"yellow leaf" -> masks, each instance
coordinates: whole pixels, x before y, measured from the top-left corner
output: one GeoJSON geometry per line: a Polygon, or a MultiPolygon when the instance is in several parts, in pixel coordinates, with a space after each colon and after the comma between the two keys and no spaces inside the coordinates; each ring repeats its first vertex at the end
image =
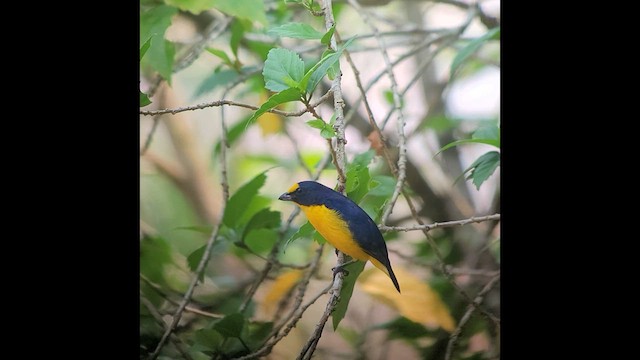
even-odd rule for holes
{"type": "Polygon", "coordinates": [[[373,297],[398,310],[401,315],[413,321],[432,328],[441,327],[450,332],[455,329],[455,322],[446,306],[442,301],[438,293],[431,289],[429,285],[400,266],[394,266],[394,272],[402,288],[402,294],[398,293],[387,275],[375,268],[370,268],[364,271],[358,279],[361,289],[373,297]]]}
{"type": "Polygon", "coordinates": [[[271,313],[279,303],[298,282],[301,278],[303,273],[301,270],[294,269],[281,274],[276,278],[265,296],[262,303],[263,308],[267,313],[271,313]]]}
{"type": "MultiPolygon", "coordinates": [[[[262,132],[262,136],[265,137],[271,134],[277,133],[281,130],[283,125],[283,121],[281,116],[270,112],[267,112],[262,115],[258,117],[257,122],[262,132]]],[[[262,92],[260,96],[260,102],[263,103],[267,101],[270,95],[266,92],[262,92]]],[[[275,107],[280,109],[280,106],[275,107]]]]}

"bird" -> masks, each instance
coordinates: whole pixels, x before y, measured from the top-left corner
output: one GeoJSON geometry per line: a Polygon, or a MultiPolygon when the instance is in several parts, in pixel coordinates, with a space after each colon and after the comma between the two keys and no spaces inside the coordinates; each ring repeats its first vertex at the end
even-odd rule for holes
{"type": "Polygon", "coordinates": [[[333,246],[338,250],[350,256],[355,260],[370,261],[376,267],[385,273],[390,278],[398,292],[400,293],[400,286],[391,266],[385,241],[376,224],[366,212],[352,200],[340,193],[316,181],[302,181],[292,185],[286,192],[279,196],[279,200],[293,202],[300,207],[313,227],[333,246]]]}

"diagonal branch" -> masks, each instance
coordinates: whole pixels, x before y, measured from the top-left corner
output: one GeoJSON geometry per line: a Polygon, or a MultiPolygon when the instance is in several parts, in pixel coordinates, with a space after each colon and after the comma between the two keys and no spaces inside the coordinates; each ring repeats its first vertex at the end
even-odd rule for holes
{"type": "MultiPolygon", "coordinates": [[[[498,274],[486,284],[482,290],[478,293],[473,301],[473,303],[468,306],[467,310],[461,319],[457,327],[451,335],[448,342],[445,356],[445,360],[450,360],[453,352],[453,348],[454,348],[463,328],[471,317],[473,313],[483,301],[486,294],[497,284],[500,279],[500,275],[498,274]]],[[[498,328],[500,323],[497,323],[498,328]]]]}
{"type": "Polygon", "coordinates": [[[162,348],[178,324],[182,316],[182,314],[185,308],[190,301],[196,286],[202,273],[203,273],[205,266],[209,259],[213,245],[218,236],[219,226],[216,226],[211,235],[206,245],[205,250],[189,286],[181,302],[173,316],[173,319],[169,327],[167,327],[155,350],[149,357],[150,360],[155,360],[158,356],[162,348]]]}

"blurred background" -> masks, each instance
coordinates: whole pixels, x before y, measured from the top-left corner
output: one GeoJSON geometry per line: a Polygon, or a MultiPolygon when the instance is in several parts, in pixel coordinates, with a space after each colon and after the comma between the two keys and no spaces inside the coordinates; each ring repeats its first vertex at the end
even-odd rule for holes
{"type": "MultiPolygon", "coordinates": [[[[324,18],[311,13],[320,10],[318,3],[299,1],[141,1],[141,45],[152,39],[140,63],[140,89],[152,103],[141,107],[140,126],[140,295],[140,358],[147,358],[152,354],[189,286],[211,233],[223,220],[225,199],[223,182],[227,184],[230,197],[262,172],[266,177],[246,206],[246,219],[265,208],[280,215],[278,225],[250,232],[240,245],[234,227],[222,225],[201,279],[171,339],[160,351],[159,358],[232,358],[250,354],[270,339],[267,335],[295,306],[298,293],[306,304],[331,282],[331,270],[337,260],[333,249],[327,245],[303,293],[299,287],[319,246],[311,236],[288,241],[307,220],[302,214],[287,222],[296,206],[276,199],[294,183],[312,178],[329,153],[326,139],[306,122],[315,118],[309,113],[290,117],[269,113],[248,124],[253,110],[237,106],[213,106],[170,114],[153,115],[155,110],[180,108],[224,100],[260,107],[273,93],[265,89],[262,70],[268,50],[277,47],[297,52],[308,67],[319,60],[325,47],[317,40],[279,36],[273,29],[292,22],[306,24],[323,34],[326,30],[324,18]],[[219,327],[220,320],[240,311],[245,318],[243,333],[247,344],[234,344],[219,327]],[[269,256],[294,267],[275,266],[261,279],[269,256]],[[225,129],[228,147],[220,149],[225,129]]],[[[357,4],[334,0],[332,9],[340,39],[358,38],[347,48],[363,85],[369,105],[395,159],[400,138],[397,124],[403,119],[407,150],[406,189],[423,223],[432,224],[500,213],[499,146],[500,102],[500,1],[361,0],[357,4]],[[394,109],[392,89],[381,50],[388,52],[401,101],[401,109],[394,109]],[[497,163],[485,155],[498,153],[497,163]],[[457,146],[441,149],[458,140],[457,146]]],[[[314,356],[320,359],[499,359],[500,272],[500,240],[499,219],[439,228],[429,232],[444,260],[439,258],[422,231],[387,231],[383,233],[404,294],[395,298],[390,280],[368,263],[356,284],[346,314],[335,332],[329,320],[314,356]],[[484,289],[481,310],[468,313],[470,300],[484,289]],[[446,351],[466,315],[452,350],[446,351]]],[[[345,102],[347,162],[364,161],[370,180],[360,204],[379,223],[396,181],[380,151],[379,139],[371,127],[354,72],[344,55],[340,58],[341,86],[345,102]]],[[[263,358],[295,359],[326,308],[327,294],[310,306],[296,324],[263,358]]],[[[385,225],[403,227],[417,224],[405,199],[401,195],[385,225]]],[[[332,188],[338,183],[336,169],[330,164],[319,172],[318,181],[332,188]]],[[[327,124],[334,114],[333,97],[316,108],[317,113],[327,124]]],[[[315,91],[311,102],[323,96],[332,84],[326,76],[315,91]]],[[[277,109],[291,112],[305,109],[300,102],[280,105],[277,109]]]]}

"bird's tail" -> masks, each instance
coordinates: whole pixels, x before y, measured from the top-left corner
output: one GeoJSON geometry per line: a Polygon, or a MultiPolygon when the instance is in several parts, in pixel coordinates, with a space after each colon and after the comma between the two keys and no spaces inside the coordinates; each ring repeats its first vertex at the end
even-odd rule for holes
{"type": "Polygon", "coordinates": [[[389,276],[398,292],[401,293],[398,281],[391,267],[390,263],[387,265],[382,264],[382,263],[375,259],[376,258],[371,257],[370,260],[372,264],[385,273],[389,276]]]}

